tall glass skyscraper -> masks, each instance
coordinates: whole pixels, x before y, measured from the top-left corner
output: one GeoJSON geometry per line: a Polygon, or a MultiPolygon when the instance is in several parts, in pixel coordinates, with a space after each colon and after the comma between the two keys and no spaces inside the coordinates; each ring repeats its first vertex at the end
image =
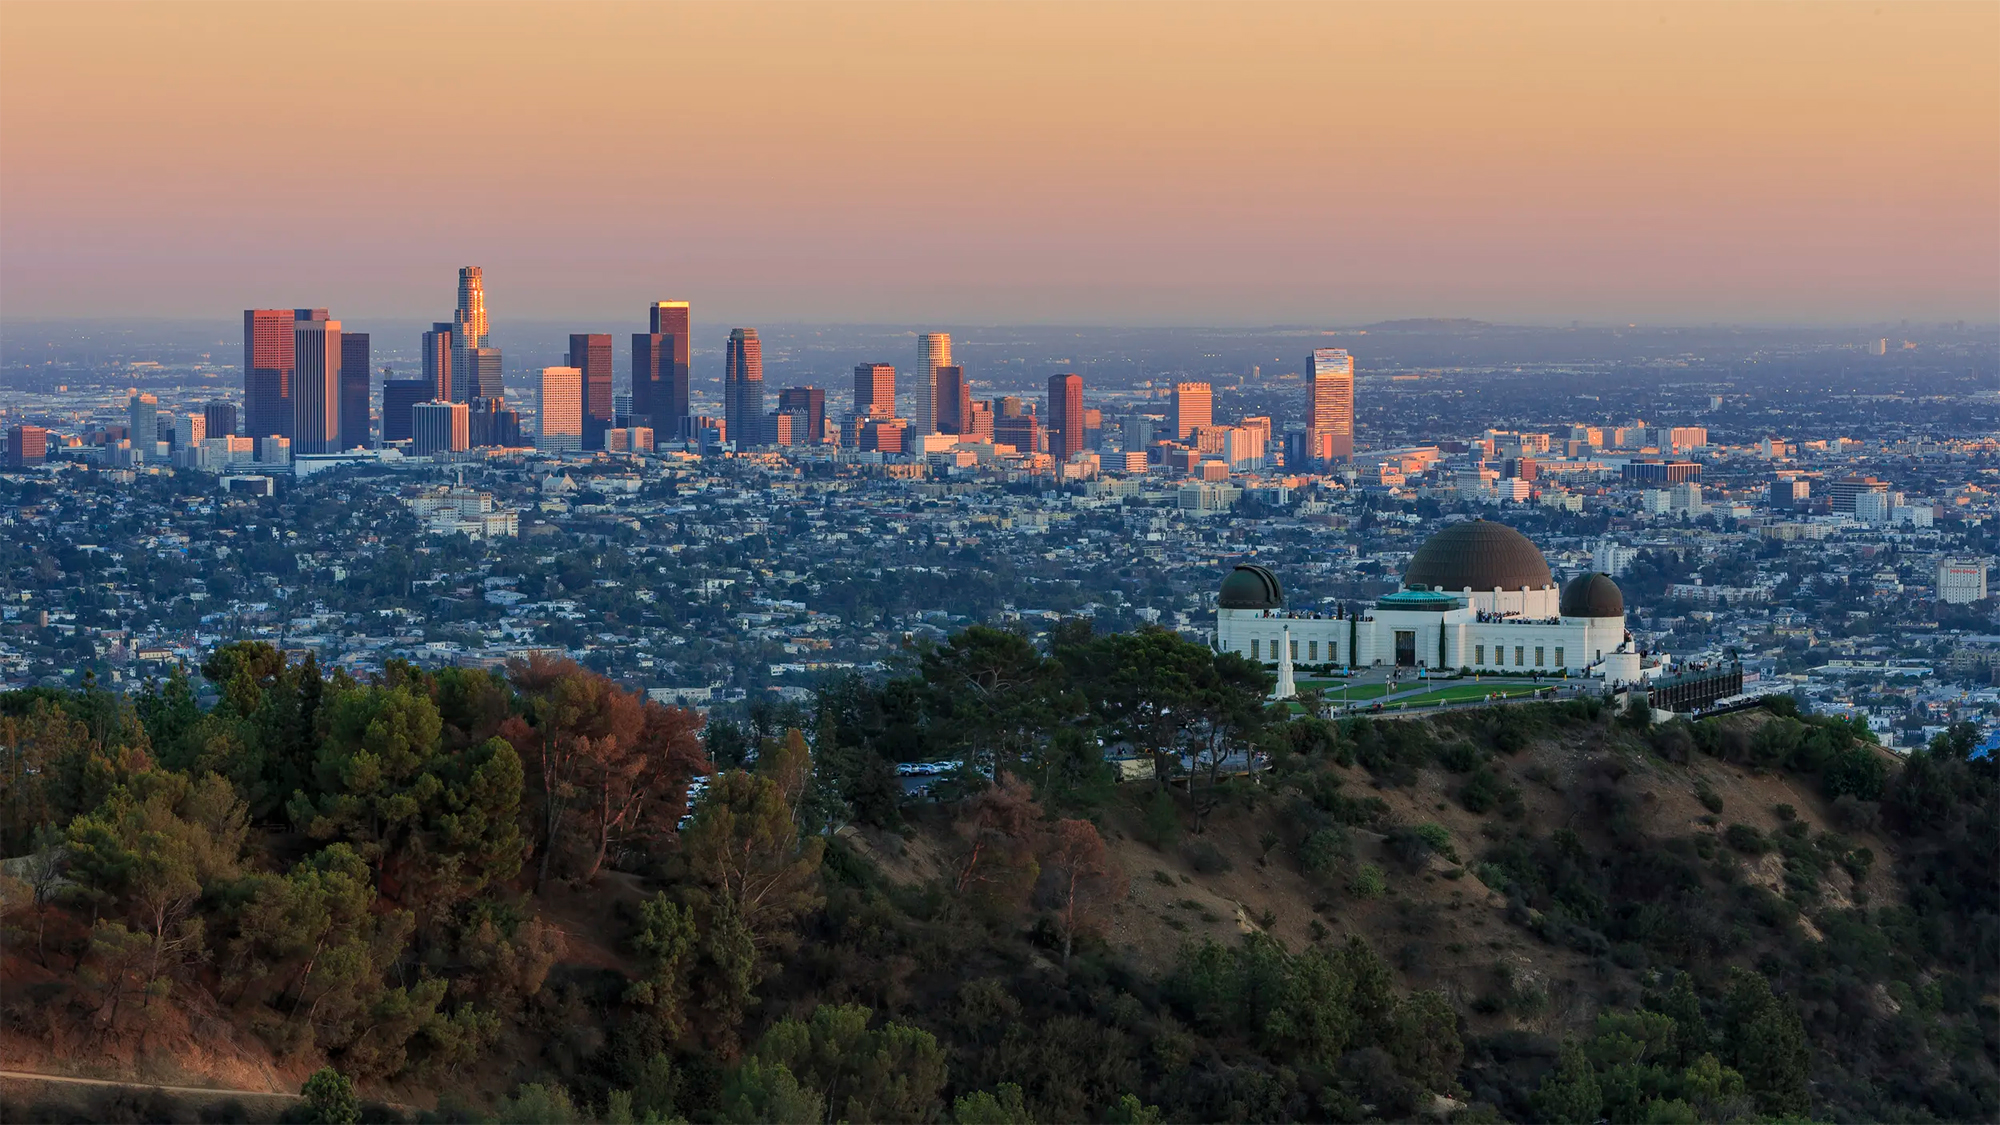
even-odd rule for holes
{"type": "Polygon", "coordinates": [[[691,336],[691,315],[688,301],[658,301],[649,307],[649,331],[632,336],[631,413],[653,428],[662,440],[671,440],[678,435],[689,413],[691,336]]]}
{"type": "Polygon", "coordinates": [[[341,358],[339,384],[340,411],[339,442],[341,449],[372,448],[370,415],[372,394],[370,363],[370,335],[366,333],[343,333],[341,337],[341,358]]]}
{"type": "Polygon", "coordinates": [[[764,405],[761,345],[755,328],[733,328],[727,344],[724,387],[726,436],[740,451],[763,443],[764,405]]]}
{"type": "Polygon", "coordinates": [[[488,345],[488,323],[483,294],[483,271],[481,267],[469,266],[460,269],[457,306],[453,322],[468,347],[483,347],[488,345]]]}
{"type": "Polygon", "coordinates": [[[910,432],[919,436],[937,432],[937,422],[939,410],[937,398],[937,371],[939,367],[952,365],[951,340],[949,333],[924,333],[918,337],[919,353],[916,375],[916,406],[910,432]]]}
{"type": "Polygon", "coordinates": [[[1319,348],[1312,351],[1309,399],[1308,440],[1312,458],[1322,463],[1352,462],[1354,452],[1353,407],[1354,385],[1354,359],[1344,348],[1319,348]]]}
{"type": "MultiPolygon", "coordinates": [[[[244,311],[244,339],[243,362],[245,432],[251,437],[290,436],[292,424],[290,393],[294,362],[294,335],[295,309],[253,309],[244,311]]],[[[138,443],[140,435],[133,434],[133,442],[138,443]]]]}
{"type": "Polygon", "coordinates": [[[482,346],[465,349],[463,367],[454,369],[455,383],[463,386],[463,396],[455,396],[460,401],[472,402],[481,399],[505,398],[501,349],[482,346]]]}
{"type": "Polygon", "coordinates": [[[570,334],[567,364],[583,372],[583,449],[600,449],[604,448],[604,435],[613,423],[613,378],[612,337],[608,334],[570,334]]]}
{"type": "Polygon", "coordinates": [[[454,371],[455,353],[453,324],[449,322],[434,322],[431,329],[422,335],[422,377],[432,388],[425,400],[446,401],[460,400],[462,396],[454,392],[454,371]]]}
{"type": "Polygon", "coordinates": [[[340,376],[342,360],[340,321],[330,320],[325,309],[298,309],[294,323],[294,368],[292,378],[292,451],[297,454],[340,452],[340,376]]]}
{"type": "Polygon", "coordinates": [[[964,435],[971,432],[971,403],[970,386],[962,366],[948,363],[935,369],[936,426],[933,432],[954,435],[964,435]]]}
{"type": "Polygon", "coordinates": [[[460,268],[457,301],[451,333],[452,367],[451,397],[460,402],[499,395],[499,352],[494,350],[492,363],[495,374],[490,392],[481,382],[479,351],[489,347],[488,320],[484,300],[482,267],[469,266],[460,268]]]}

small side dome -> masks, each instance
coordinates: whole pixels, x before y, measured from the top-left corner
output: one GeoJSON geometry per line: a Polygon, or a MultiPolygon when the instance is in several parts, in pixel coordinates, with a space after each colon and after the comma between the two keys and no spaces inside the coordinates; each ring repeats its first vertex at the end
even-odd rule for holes
{"type": "Polygon", "coordinates": [[[1218,607],[1232,609],[1262,610],[1281,608],[1283,604],[1283,593],[1277,578],[1268,568],[1254,564],[1243,563],[1237,565],[1221,584],[1218,600],[1218,607]]]}
{"type": "Polygon", "coordinates": [[[1560,597],[1559,610],[1561,616],[1588,618],[1621,618],[1625,615],[1622,594],[1615,582],[1603,573],[1588,572],[1579,576],[1566,585],[1560,597]]]}

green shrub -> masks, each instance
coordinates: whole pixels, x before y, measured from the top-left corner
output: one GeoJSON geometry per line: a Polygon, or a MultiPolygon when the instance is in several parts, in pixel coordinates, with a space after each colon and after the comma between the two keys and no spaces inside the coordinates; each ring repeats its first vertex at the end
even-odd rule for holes
{"type": "Polygon", "coordinates": [[[1442,746],[1436,752],[1436,761],[1439,766],[1454,773],[1468,773],[1479,767],[1485,757],[1475,745],[1462,739],[1442,746]]]}
{"type": "Polygon", "coordinates": [[[1710,813],[1718,814],[1724,810],[1724,799],[1710,786],[1703,784],[1697,791],[1697,796],[1700,802],[1710,813]]]}
{"type": "Polygon", "coordinates": [[[1871,849],[1864,846],[1855,848],[1842,855],[1840,861],[1843,867],[1856,883],[1865,882],[1874,861],[1874,855],[1871,849]]]}
{"type": "Polygon", "coordinates": [[[1155,788],[1143,804],[1140,837],[1156,849],[1161,850],[1171,847],[1178,838],[1181,830],[1180,814],[1172,794],[1165,789],[1155,788]]]}
{"type": "Polygon", "coordinates": [[[352,1125],[359,1120],[359,1101],[348,1078],[333,1067],[323,1067],[307,1080],[301,1091],[310,1120],[318,1125],[352,1125]]]}
{"type": "Polygon", "coordinates": [[[1415,871],[1423,867],[1436,850],[1430,838],[1416,828],[1408,827],[1399,827],[1388,833],[1384,841],[1385,852],[1409,870],[1415,871]]]}
{"type": "Polygon", "coordinates": [[[1226,873],[1233,869],[1233,864],[1212,841],[1202,840],[1189,845],[1185,850],[1184,855],[1191,867],[1198,873],[1206,875],[1214,875],[1226,873]]]}
{"type": "Polygon", "coordinates": [[[1458,794],[1460,804],[1468,811],[1482,814],[1497,807],[1508,820],[1517,819],[1526,812],[1519,787],[1507,784],[1492,767],[1482,765],[1470,775],[1458,794]]]}
{"type": "Polygon", "coordinates": [[[1887,767],[1869,744],[1855,742],[1829,755],[1821,768],[1822,791],[1830,799],[1852,797],[1862,801],[1876,801],[1882,796],[1888,779],[1887,767]]]}
{"type": "Polygon", "coordinates": [[[1355,897],[1367,899],[1378,897],[1387,890],[1386,878],[1383,871],[1379,866],[1363,863],[1356,871],[1350,881],[1348,889],[1355,897]]]}
{"type": "Polygon", "coordinates": [[[1352,853],[1351,835],[1343,828],[1335,826],[1317,830],[1308,835],[1299,847],[1299,858],[1302,871],[1307,875],[1321,877],[1328,875],[1352,853]]]}
{"type": "Polygon", "coordinates": [[[1682,765],[1690,760],[1697,747],[1686,720],[1677,720],[1654,729],[1651,735],[1651,743],[1655,753],[1666,760],[1682,765]]]}
{"type": "Polygon", "coordinates": [[[1788,803],[1780,803],[1773,806],[1772,813],[1782,822],[1790,823],[1796,820],[1798,815],[1795,807],[1788,803]]]}
{"type": "Polygon", "coordinates": [[[1730,847],[1746,855],[1762,855],[1772,850],[1772,845],[1762,832],[1753,826],[1738,823],[1730,825],[1725,832],[1725,838],[1730,847]]]}
{"type": "Polygon", "coordinates": [[[1439,824],[1427,822],[1417,826],[1415,830],[1434,851],[1453,862],[1458,862],[1459,858],[1453,846],[1450,832],[1439,824]]]}

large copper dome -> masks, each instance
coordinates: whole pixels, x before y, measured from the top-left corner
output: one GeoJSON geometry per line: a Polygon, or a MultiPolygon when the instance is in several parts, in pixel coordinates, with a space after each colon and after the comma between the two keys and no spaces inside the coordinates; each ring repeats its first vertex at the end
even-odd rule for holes
{"type": "Polygon", "coordinates": [[[1469,588],[1475,591],[1518,590],[1523,587],[1540,589],[1553,584],[1553,577],[1545,559],[1530,540],[1509,526],[1481,519],[1450,525],[1418,548],[1402,578],[1405,586],[1456,592],[1469,588]]]}

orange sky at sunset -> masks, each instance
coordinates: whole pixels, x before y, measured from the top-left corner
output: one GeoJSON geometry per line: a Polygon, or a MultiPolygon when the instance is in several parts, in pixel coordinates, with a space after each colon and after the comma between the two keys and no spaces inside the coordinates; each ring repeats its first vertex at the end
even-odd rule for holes
{"type": "Polygon", "coordinates": [[[702,321],[1349,323],[1398,315],[1661,322],[1993,319],[2000,306],[2000,4],[1356,4],[1104,5],[140,4],[0,4],[0,305],[8,316],[135,314],[224,318],[247,306],[323,305],[349,316],[431,317],[449,306],[456,266],[483,264],[495,318],[632,314],[657,297],[689,297],[702,321]]]}

